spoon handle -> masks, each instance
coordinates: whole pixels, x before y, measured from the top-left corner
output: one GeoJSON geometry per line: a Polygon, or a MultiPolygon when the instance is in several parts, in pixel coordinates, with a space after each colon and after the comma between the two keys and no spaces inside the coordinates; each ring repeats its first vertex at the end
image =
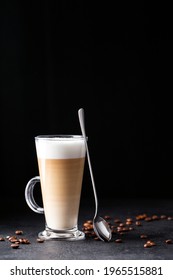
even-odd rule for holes
{"type": "Polygon", "coordinates": [[[89,169],[92,183],[94,195],[95,201],[95,212],[94,219],[97,215],[98,209],[98,202],[96,189],[95,184],[94,177],[92,169],[90,157],[89,153],[89,149],[88,148],[86,135],[85,128],[84,111],[84,109],[82,108],[78,110],[78,113],[80,125],[82,133],[83,136],[85,140],[86,150],[88,162],[89,169]]]}

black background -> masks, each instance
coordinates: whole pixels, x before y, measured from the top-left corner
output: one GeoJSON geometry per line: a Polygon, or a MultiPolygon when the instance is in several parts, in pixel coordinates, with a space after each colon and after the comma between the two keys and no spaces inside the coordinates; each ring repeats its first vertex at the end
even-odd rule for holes
{"type": "MultiPolygon", "coordinates": [[[[91,1],[8,1],[1,2],[1,17],[1,74],[0,113],[1,135],[1,193],[0,197],[2,208],[10,209],[10,197],[19,204],[24,200],[24,191],[27,181],[38,173],[34,141],[34,136],[41,134],[81,134],[77,112],[79,108],[84,107],[90,155],[92,162],[96,185],[99,198],[150,197],[171,197],[173,181],[172,170],[172,152],[173,148],[172,133],[172,67],[173,57],[172,53],[173,45],[171,8],[165,4],[150,5],[146,6],[143,1],[133,2],[116,1],[95,4],[91,1]]],[[[87,164],[86,165],[83,186],[83,197],[90,200],[92,189],[87,164]]]]}

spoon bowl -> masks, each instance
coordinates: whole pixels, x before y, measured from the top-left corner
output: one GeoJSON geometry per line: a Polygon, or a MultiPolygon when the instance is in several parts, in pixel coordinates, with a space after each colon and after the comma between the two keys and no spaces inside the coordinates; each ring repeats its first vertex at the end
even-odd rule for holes
{"type": "Polygon", "coordinates": [[[91,178],[93,189],[95,201],[95,214],[93,220],[93,227],[96,234],[99,238],[100,240],[105,241],[110,241],[112,237],[111,229],[110,228],[108,224],[102,217],[98,216],[98,202],[96,190],[93,173],[90,158],[89,151],[87,143],[86,135],[85,130],[84,111],[84,109],[82,108],[78,110],[78,112],[79,120],[82,133],[83,136],[85,140],[86,150],[89,168],[91,178]]]}

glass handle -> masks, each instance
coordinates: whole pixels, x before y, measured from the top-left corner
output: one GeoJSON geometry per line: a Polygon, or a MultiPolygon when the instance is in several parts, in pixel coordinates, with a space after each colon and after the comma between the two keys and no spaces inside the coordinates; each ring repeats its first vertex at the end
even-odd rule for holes
{"type": "Polygon", "coordinates": [[[28,205],[33,211],[37,213],[42,214],[44,213],[44,209],[38,205],[35,201],[33,193],[35,185],[37,184],[35,183],[40,183],[40,178],[41,177],[37,176],[33,178],[27,183],[25,190],[25,199],[28,205]]]}

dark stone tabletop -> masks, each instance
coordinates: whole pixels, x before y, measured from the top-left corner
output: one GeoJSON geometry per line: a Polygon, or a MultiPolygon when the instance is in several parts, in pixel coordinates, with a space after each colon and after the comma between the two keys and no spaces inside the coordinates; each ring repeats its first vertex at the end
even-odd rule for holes
{"type": "MultiPolygon", "coordinates": [[[[79,241],[46,241],[43,243],[37,243],[37,234],[44,229],[44,216],[34,213],[26,206],[22,208],[22,212],[19,208],[5,215],[1,214],[0,237],[4,237],[6,241],[0,241],[0,260],[7,260],[68,260],[125,260],[173,260],[173,244],[166,243],[166,240],[173,239],[173,199],[121,199],[109,200],[102,201],[99,205],[99,211],[101,216],[107,216],[108,221],[115,231],[110,242],[105,242],[99,241],[87,235],[85,240],[79,241]],[[11,243],[7,240],[7,236],[15,235],[15,230],[22,230],[23,234],[19,237],[28,239],[31,244],[21,244],[17,250],[10,247],[11,243]],[[124,224],[125,230],[117,232],[119,224],[115,222],[117,218],[124,224]],[[148,240],[153,241],[155,245],[146,249],[144,245],[148,240]],[[129,226],[126,223],[127,219],[133,219],[129,226]],[[147,235],[145,239],[141,238],[141,235],[147,235]],[[116,242],[117,239],[121,239],[122,242],[116,242]],[[140,224],[136,223],[138,218],[140,224]],[[148,218],[144,220],[144,216],[148,218]]],[[[79,221],[79,229],[82,229],[84,221],[92,219],[94,211],[94,207],[92,203],[81,203],[79,221]]]]}

